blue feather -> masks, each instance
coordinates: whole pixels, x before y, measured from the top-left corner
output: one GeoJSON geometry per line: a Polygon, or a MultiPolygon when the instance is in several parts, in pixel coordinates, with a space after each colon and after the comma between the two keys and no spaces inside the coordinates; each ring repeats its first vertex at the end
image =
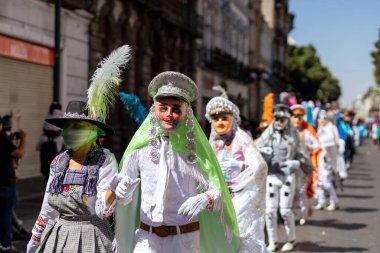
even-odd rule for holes
{"type": "Polygon", "coordinates": [[[126,110],[130,111],[131,115],[131,116],[137,124],[141,124],[145,119],[147,117],[148,113],[147,109],[141,104],[140,100],[136,95],[123,92],[119,92],[120,97],[124,107],[126,110]]]}

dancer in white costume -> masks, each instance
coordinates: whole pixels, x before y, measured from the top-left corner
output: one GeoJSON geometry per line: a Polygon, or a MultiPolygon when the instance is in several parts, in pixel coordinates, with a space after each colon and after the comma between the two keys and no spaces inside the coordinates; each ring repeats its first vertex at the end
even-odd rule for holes
{"type": "Polygon", "coordinates": [[[154,99],[154,103],[149,114],[136,133],[129,144],[121,162],[121,175],[124,188],[116,192],[119,203],[125,204],[118,207],[116,213],[116,237],[118,252],[125,253],[207,253],[211,252],[230,253],[237,253],[240,248],[240,240],[236,217],[231,200],[216,158],[202,130],[193,114],[190,104],[195,101],[198,95],[197,85],[188,77],[180,73],[168,71],[159,74],[151,82],[148,88],[148,93],[154,99]]]}
{"type": "Polygon", "coordinates": [[[292,210],[293,200],[296,187],[296,179],[295,172],[302,167],[307,175],[312,166],[309,156],[302,142],[299,137],[297,130],[288,122],[291,115],[291,111],[289,107],[285,105],[276,105],[274,109],[274,120],[268,128],[263,133],[256,143],[257,146],[267,160],[268,164],[268,173],[266,193],[266,225],[269,243],[267,249],[271,251],[276,251],[278,247],[277,222],[277,216],[278,208],[280,209],[280,213],[284,221],[287,242],[282,246],[281,251],[291,251],[294,247],[296,238],[294,214],[292,210]]]}
{"type": "Polygon", "coordinates": [[[321,111],[319,116],[318,123],[318,136],[320,140],[321,146],[323,147],[324,153],[321,160],[318,175],[318,188],[317,193],[318,199],[318,203],[315,207],[315,209],[321,209],[325,208],[326,202],[325,196],[328,192],[330,200],[329,204],[326,208],[326,210],[334,211],[337,207],[338,201],[337,195],[333,183],[333,175],[338,173],[337,167],[338,161],[339,134],[336,126],[331,123],[329,119],[328,115],[325,111],[321,111]]]}
{"type": "Polygon", "coordinates": [[[255,253],[267,252],[264,240],[265,210],[265,192],[267,172],[267,166],[263,158],[256,148],[251,138],[242,130],[238,126],[240,121],[239,112],[239,108],[229,100],[223,97],[215,97],[208,102],[206,109],[206,117],[212,124],[212,129],[210,139],[210,143],[217,157],[225,179],[231,193],[232,199],[237,217],[241,236],[248,239],[251,243],[248,248],[255,253]]]}

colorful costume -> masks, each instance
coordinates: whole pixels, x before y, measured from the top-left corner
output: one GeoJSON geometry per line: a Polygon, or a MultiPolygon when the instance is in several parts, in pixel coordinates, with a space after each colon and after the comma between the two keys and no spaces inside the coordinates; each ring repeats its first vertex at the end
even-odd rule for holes
{"type": "MultiPolygon", "coordinates": [[[[311,207],[307,197],[312,198],[314,194],[317,184],[317,177],[314,171],[310,171],[310,174],[306,175],[301,169],[296,172],[297,180],[297,186],[296,186],[299,199],[300,210],[301,214],[300,224],[303,225],[306,221],[307,216],[311,211],[311,207]]],[[[296,122],[293,123],[299,132],[300,138],[309,154],[315,169],[318,170],[318,160],[322,152],[322,150],[318,138],[317,134],[313,126],[309,124],[302,118],[297,122],[300,125],[296,125],[296,122]]],[[[306,110],[301,104],[296,104],[291,107],[294,116],[291,120],[298,120],[294,117],[302,117],[306,114],[306,110]]]]}
{"type": "MultiPolygon", "coordinates": [[[[157,117],[153,106],[150,113],[133,137],[126,150],[120,164],[120,174],[131,180],[141,178],[141,186],[134,190],[128,191],[124,198],[120,198],[119,202],[125,205],[117,208],[116,217],[116,237],[119,252],[153,252],[157,253],[214,252],[238,252],[240,246],[239,233],[235,214],[230,197],[216,158],[201,128],[192,113],[190,106],[186,108],[186,115],[176,128],[169,131],[164,131],[157,117]],[[188,213],[194,214],[189,218],[188,213]]],[[[149,93],[155,100],[164,97],[175,97],[189,105],[198,96],[196,84],[189,78],[177,72],[164,72],[155,77],[149,85],[149,93]]]]}
{"type": "Polygon", "coordinates": [[[85,166],[78,170],[71,170],[68,166],[70,158],[70,151],[66,151],[55,158],[51,165],[51,170],[41,210],[32,232],[34,236],[41,239],[40,246],[37,252],[102,252],[106,253],[112,251],[112,240],[113,236],[108,223],[106,220],[114,211],[114,205],[109,208],[105,208],[105,192],[111,179],[117,171],[117,163],[115,157],[107,149],[93,148],[89,153],[88,160],[85,166]]]}
{"type": "Polygon", "coordinates": [[[100,252],[105,253],[112,252],[112,244],[113,236],[107,220],[112,214],[117,203],[114,199],[111,203],[106,203],[111,183],[117,174],[117,162],[113,154],[109,150],[94,146],[99,137],[109,137],[114,133],[113,129],[105,123],[109,108],[114,100],[115,91],[119,83],[120,68],[128,62],[129,56],[129,46],[123,46],[115,51],[101,63],[101,67],[97,69],[92,79],[91,85],[88,91],[88,102],[71,101],[68,105],[63,117],[46,119],[47,122],[62,129],[62,136],[65,143],[70,149],[55,157],[50,166],[50,173],[42,206],[39,216],[32,231],[33,235],[28,244],[27,253],[38,252],[68,252],[72,253],[89,252],[100,252]],[[84,154],[83,160],[75,160],[74,155],[84,154]]]}
{"type": "Polygon", "coordinates": [[[267,252],[264,241],[265,209],[265,192],[267,172],[267,167],[265,161],[256,148],[251,138],[243,131],[237,127],[239,123],[239,111],[238,107],[227,99],[222,97],[215,97],[208,102],[206,109],[206,118],[210,121],[214,115],[229,113],[233,115],[233,126],[230,133],[223,135],[219,135],[213,127],[210,139],[210,143],[218,159],[227,184],[230,187],[231,195],[238,221],[240,234],[243,238],[247,238],[251,243],[248,247],[247,252],[267,252]]]}

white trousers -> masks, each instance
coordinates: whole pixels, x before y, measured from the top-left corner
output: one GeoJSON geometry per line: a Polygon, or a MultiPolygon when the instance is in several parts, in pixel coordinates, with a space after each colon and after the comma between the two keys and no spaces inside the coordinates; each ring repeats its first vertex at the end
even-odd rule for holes
{"type": "Polygon", "coordinates": [[[294,214],[292,210],[293,200],[295,192],[296,186],[296,177],[295,173],[288,176],[273,175],[269,175],[267,179],[266,198],[266,226],[267,230],[268,238],[270,242],[278,242],[277,227],[277,212],[280,207],[280,213],[284,221],[285,231],[286,231],[287,241],[292,241],[296,239],[295,230],[295,223],[294,214]]]}
{"type": "Polygon", "coordinates": [[[181,234],[172,236],[164,237],[160,237],[155,234],[149,232],[141,229],[136,229],[136,243],[134,253],[200,253],[200,230],[189,233],[181,234]]]}
{"type": "Polygon", "coordinates": [[[307,179],[304,172],[300,169],[296,172],[296,194],[298,194],[298,197],[300,209],[300,218],[306,218],[308,215],[309,201],[306,193],[310,179],[307,179]]]}
{"type": "Polygon", "coordinates": [[[325,197],[328,193],[330,200],[330,204],[337,204],[338,200],[336,192],[333,183],[334,177],[332,172],[337,171],[337,153],[335,147],[329,147],[325,149],[324,155],[321,158],[320,162],[320,166],[318,174],[318,186],[317,193],[318,203],[324,205],[326,204],[326,199],[325,197]]]}

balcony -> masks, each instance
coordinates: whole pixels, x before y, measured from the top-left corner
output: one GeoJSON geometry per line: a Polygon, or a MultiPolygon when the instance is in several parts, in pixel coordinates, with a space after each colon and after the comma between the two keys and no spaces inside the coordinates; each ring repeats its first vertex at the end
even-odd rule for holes
{"type": "Polygon", "coordinates": [[[171,23],[182,28],[186,30],[197,37],[202,37],[203,22],[203,18],[197,14],[195,10],[190,5],[177,0],[167,0],[162,2],[162,17],[171,23]]]}
{"type": "Polygon", "coordinates": [[[218,48],[209,49],[201,48],[200,53],[201,64],[206,68],[217,72],[221,74],[227,78],[237,80],[246,83],[254,82],[250,74],[253,70],[251,68],[238,61],[233,57],[227,53],[222,51],[218,48]]]}

